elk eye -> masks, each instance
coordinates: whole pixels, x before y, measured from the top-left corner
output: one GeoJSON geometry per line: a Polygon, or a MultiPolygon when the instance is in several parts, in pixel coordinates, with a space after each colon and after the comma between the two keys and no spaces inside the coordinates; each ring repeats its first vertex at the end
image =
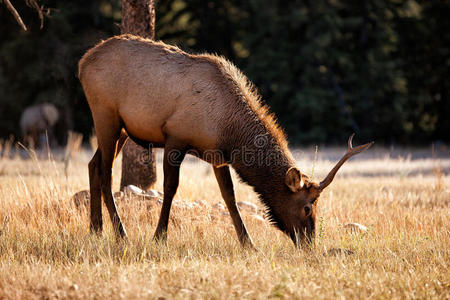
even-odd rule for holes
{"type": "Polygon", "coordinates": [[[309,216],[311,212],[311,207],[307,205],[307,206],[304,207],[304,211],[306,216],[309,216]]]}

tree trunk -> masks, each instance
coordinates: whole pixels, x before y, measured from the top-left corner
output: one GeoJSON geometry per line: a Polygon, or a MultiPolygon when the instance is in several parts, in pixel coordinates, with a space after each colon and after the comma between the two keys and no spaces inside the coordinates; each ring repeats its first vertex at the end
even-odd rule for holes
{"type": "Polygon", "coordinates": [[[155,29],[155,17],[154,0],[122,0],[122,10],[121,33],[123,34],[128,33],[140,36],[142,37],[154,39],[155,29]]]}
{"type": "MultiPolygon", "coordinates": [[[[153,149],[145,149],[138,145],[128,138],[122,152],[122,174],[120,186],[121,190],[128,185],[133,184],[145,190],[151,188],[156,181],[156,161],[153,149]]],[[[155,23],[155,17],[154,0],[122,0],[122,9],[121,34],[128,33],[154,39],[155,23]]]]}

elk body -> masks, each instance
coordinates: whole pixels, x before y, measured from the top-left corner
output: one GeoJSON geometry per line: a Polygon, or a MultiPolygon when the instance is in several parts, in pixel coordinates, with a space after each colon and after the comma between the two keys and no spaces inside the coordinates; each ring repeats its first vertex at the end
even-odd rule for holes
{"type": "Polygon", "coordinates": [[[229,165],[233,167],[243,181],[252,186],[267,209],[267,215],[274,225],[287,234],[296,244],[303,240],[309,240],[314,237],[316,203],[321,191],[330,184],[340,166],[350,157],[370,147],[371,143],[352,149],[350,137],[348,151],[323,182],[319,184],[312,182],[300,172],[292,155],[288,148],[285,136],[266,106],[262,105],[254,88],[244,75],[226,59],[208,54],[196,55],[188,54],[175,47],[129,35],[123,35],[108,39],[88,51],[79,62],[79,77],[91,110],[98,139],[98,148],[89,165],[91,204],[91,230],[102,231],[101,194],[104,199],[117,234],[126,238],[126,232],[116,208],[111,189],[111,170],[113,162],[128,136],[138,143],[146,147],[150,145],[164,148],[163,168],[164,172],[164,199],[154,239],[165,239],[172,200],[178,187],[180,165],[187,153],[195,155],[211,164],[241,244],[252,245],[251,239],[240,216],[235,199],[229,165]]]}

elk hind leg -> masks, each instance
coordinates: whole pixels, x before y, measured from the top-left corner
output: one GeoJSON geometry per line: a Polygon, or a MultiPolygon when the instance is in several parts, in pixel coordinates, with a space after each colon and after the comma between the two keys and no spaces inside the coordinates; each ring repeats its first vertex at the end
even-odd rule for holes
{"type": "Polygon", "coordinates": [[[89,163],[89,171],[90,193],[90,228],[92,232],[101,233],[103,225],[102,220],[101,192],[101,183],[100,179],[101,175],[101,152],[98,148],[93,157],[89,163]]]}
{"type": "Polygon", "coordinates": [[[112,185],[112,168],[114,160],[124,142],[119,142],[119,138],[121,133],[121,126],[118,117],[113,113],[107,113],[103,112],[100,119],[98,115],[95,115],[94,120],[98,120],[101,122],[95,122],[95,126],[96,130],[99,148],[101,155],[100,173],[101,175],[100,184],[101,188],[101,192],[108,210],[116,235],[126,239],[127,234],[119,215],[111,189],[112,185]]]}

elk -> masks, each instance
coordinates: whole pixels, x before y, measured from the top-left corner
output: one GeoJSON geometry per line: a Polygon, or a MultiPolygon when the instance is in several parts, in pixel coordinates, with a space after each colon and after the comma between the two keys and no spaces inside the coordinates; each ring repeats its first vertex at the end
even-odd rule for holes
{"type": "Polygon", "coordinates": [[[98,148],[89,164],[90,196],[90,227],[93,232],[102,232],[101,195],[105,202],[117,236],[126,238],[127,234],[117,210],[111,190],[111,170],[113,162],[128,137],[145,147],[163,147],[164,198],[154,238],[165,242],[172,200],[178,187],[180,166],[186,154],[193,154],[211,164],[223,198],[228,209],[239,240],[242,245],[254,247],[237,208],[229,166],[233,167],[241,179],[252,187],[267,209],[267,217],[276,227],[289,236],[297,246],[314,238],[317,200],[320,194],[332,181],[337,171],[347,159],[369,148],[371,143],[352,148],[353,135],[349,138],[347,152],[323,181],[317,184],[300,172],[288,147],[285,135],[268,109],[261,101],[255,88],[233,64],[221,57],[205,54],[195,55],[186,53],[176,47],[130,35],[120,35],[101,42],[86,53],[79,62],[79,77],[90,107],[98,140],[98,148]]]}
{"type": "Polygon", "coordinates": [[[53,144],[55,141],[55,137],[53,132],[57,123],[60,119],[60,114],[57,108],[53,104],[47,103],[39,104],[27,107],[23,112],[20,119],[20,126],[22,131],[22,135],[25,142],[30,142],[38,148],[41,146],[41,136],[47,133],[49,140],[49,144],[53,144]]]}

